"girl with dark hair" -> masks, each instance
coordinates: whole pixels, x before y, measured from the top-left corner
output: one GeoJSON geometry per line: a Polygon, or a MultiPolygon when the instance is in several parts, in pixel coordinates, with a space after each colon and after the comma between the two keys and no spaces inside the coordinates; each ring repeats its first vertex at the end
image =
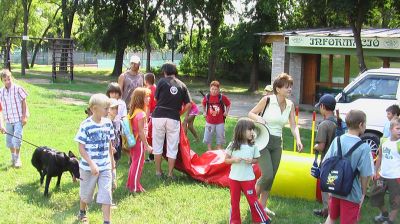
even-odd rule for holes
{"type": "Polygon", "coordinates": [[[225,163],[232,164],[229,176],[230,191],[231,197],[231,206],[230,223],[241,223],[240,212],[240,201],[241,191],[245,194],[249,204],[252,216],[253,223],[270,223],[270,220],[261,205],[258,201],[255,189],[255,175],[253,169],[252,164],[256,163],[260,155],[258,148],[254,144],[255,132],[254,134],[255,125],[253,121],[247,118],[240,118],[235,128],[233,142],[227,147],[226,152],[225,163]]]}

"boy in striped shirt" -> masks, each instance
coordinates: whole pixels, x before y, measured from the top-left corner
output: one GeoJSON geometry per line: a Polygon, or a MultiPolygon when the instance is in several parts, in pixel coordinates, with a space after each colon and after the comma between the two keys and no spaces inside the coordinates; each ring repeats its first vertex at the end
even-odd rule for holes
{"type": "Polygon", "coordinates": [[[3,69],[1,73],[1,80],[5,86],[0,89],[0,98],[1,106],[3,111],[3,115],[5,122],[5,129],[1,123],[0,128],[2,133],[8,133],[6,136],[6,146],[10,149],[12,166],[19,168],[22,166],[20,155],[21,142],[23,131],[23,127],[27,121],[27,105],[26,101],[27,93],[21,86],[14,84],[11,72],[7,69],[3,69]]]}
{"type": "Polygon", "coordinates": [[[93,200],[94,191],[97,184],[98,190],[96,202],[102,205],[104,224],[109,224],[111,219],[112,189],[112,172],[115,168],[113,157],[113,152],[110,141],[115,139],[113,125],[110,119],[106,117],[108,113],[110,102],[109,98],[103,94],[93,94],[89,101],[89,107],[93,115],[84,120],[81,124],[75,139],[79,144],[79,150],[81,155],[80,168],[81,181],[80,182],[80,204],[79,221],[86,223],[88,220],[86,215],[87,205],[89,203],[93,200]]]}

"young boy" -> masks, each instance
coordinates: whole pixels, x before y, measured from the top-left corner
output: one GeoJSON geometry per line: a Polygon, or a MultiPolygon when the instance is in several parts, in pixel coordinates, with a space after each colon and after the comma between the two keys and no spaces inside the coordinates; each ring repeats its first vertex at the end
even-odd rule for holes
{"type": "MultiPolygon", "coordinates": [[[[335,194],[331,194],[329,205],[329,214],[325,223],[326,224],[333,224],[340,216],[340,223],[351,224],[358,223],[360,211],[367,189],[368,181],[374,174],[373,162],[370,147],[365,143],[363,143],[351,154],[350,159],[353,171],[358,170],[358,177],[354,178],[351,193],[346,196],[340,196],[335,194]]],[[[350,110],[346,116],[346,124],[348,128],[348,132],[339,137],[341,142],[341,147],[343,156],[349,151],[351,147],[361,140],[359,136],[363,134],[366,128],[366,117],[365,113],[359,110],[350,110]]],[[[324,161],[329,158],[337,155],[337,141],[334,139],[324,159],[324,161]]]]}
{"type": "Polygon", "coordinates": [[[11,72],[7,69],[3,69],[1,73],[1,79],[4,85],[4,87],[0,89],[0,98],[1,106],[3,110],[3,116],[5,120],[5,129],[2,125],[0,126],[2,133],[10,133],[6,135],[6,146],[10,149],[11,155],[11,165],[19,169],[22,165],[20,154],[21,140],[23,132],[23,127],[27,121],[27,115],[28,113],[26,100],[27,94],[25,90],[18,85],[14,84],[11,72]]]}
{"type": "MultiPolygon", "coordinates": [[[[118,162],[121,156],[121,140],[118,136],[122,135],[121,134],[121,120],[117,120],[116,118],[118,114],[118,110],[119,104],[117,100],[112,98],[110,100],[110,105],[108,113],[108,117],[112,122],[114,131],[115,139],[111,141],[114,158],[114,162],[115,162],[114,166],[117,167],[118,162]]],[[[112,173],[112,188],[114,191],[117,187],[116,174],[116,169],[114,169],[112,173]]]]}
{"type": "Polygon", "coordinates": [[[376,162],[376,171],[375,178],[377,183],[376,188],[372,192],[380,188],[381,190],[371,196],[371,202],[372,206],[378,207],[381,211],[380,215],[376,216],[373,221],[388,224],[393,224],[395,223],[400,204],[400,133],[400,118],[393,118],[390,123],[390,130],[391,134],[389,139],[382,138],[377,161],[376,162]],[[384,199],[386,191],[389,191],[389,199],[391,207],[391,211],[389,214],[384,205],[384,199]]]}
{"type": "Polygon", "coordinates": [[[203,107],[203,113],[206,118],[206,123],[203,142],[208,145],[208,150],[212,150],[211,144],[214,132],[216,136],[216,149],[222,149],[222,147],[225,143],[225,132],[224,128],[225,118],[228,116],[231,102],[226,96],[220,93],[220,83],[217,81],[212,81],[210,84],[210,93],[204,96],[202,103],[203,107]]]}
{"type": "MultiPolygon", "coordinates": [[[[149,115],[148,117],[150,120],[151,115],[153,112],[156,106],[155,94],[156,90],[155,79],[155,75],[152,73],[146,73],[144,79],[145,79],[144,83],[145,83],[146,88],[150,89],[150,96],[149,107],[148,111],[149,115]]],[[[148,158],[144,161],[147,163],[154,161],[154,156],[153,154],[149,154],[148,158]]]]}
{"type": "Polygon", "coordinates": [[[115,139],[113,125],[110,119],[106,118],[110,104],[109,98],[103,94],[93,94],[89,101],[89,107],[93,114],[82,122],[78,131],[75,137],[75,141],[79,142],[79,151],[81,155],[80,168],[80,175],[82,180],[80,182],[80,211],[78,217],[81,222],[88,222],[88,219],[86,215],[87,206],[93,199],[93,195],[97,184],[98,191],[96,203],[102,204],[102,208],[104,224],[111,224],[112,185],[112,170],[115,169],[114,164],[113,153],[111,145],[111,141],[115,139]]]}
{"type": "Polygon", "coordinates": [[[383,133],[383,137],[386,138],[390,138],[390,132],[391,134],[390,127],[390,122],[393,118],[397,118],[400,114],[400,107],[397,105],[396,104],[389,106],[386,110],[387,116],[388,122],[387,120],[384,126],[383,133]]]}
{"type": "MultiPolygon", "coordinates": [[[[332,95],[326,94],[321,97],[315,107],[319,108],[319,110],[324,119],[318,126],[317,129],[316,143],[314,147],[314,150],[321,154],[321,161],[323,160],[325,155],[328,150],[331,143],[335,136],[337,126],[337,122],[334,115],[334,111],[336,104],[335,98],[332,95]]],[[[319,216],[326,218],[328,215],[328,201],[329,197],[327,192],[322,192],[322,196],[323,208],[321,209],[314,209],[313,211],[314,215],[319,216]]]]}

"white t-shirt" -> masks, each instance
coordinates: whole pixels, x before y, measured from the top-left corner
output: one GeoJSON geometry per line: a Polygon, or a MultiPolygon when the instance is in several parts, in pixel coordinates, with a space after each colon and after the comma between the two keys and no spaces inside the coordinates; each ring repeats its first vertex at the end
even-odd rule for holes
{"type": "Polygon", "coordinates": [[[394,141],[387,140],[387,141],[382,144],[382,158],[380,174],[383,177],[389,179],[393,179],[400,178],[400,153],[399,155],[400,140],[394,141]]]}
{"type": "MultiPolygon", "coordinates": [[[[246,181],[253,180],[255,179],[255,175],[253,169],[252,164],[248,164],[243,160],[239,163],[235,163],[231,164],[231,168],[229,176],[230,179],[240,181],[246,181]]],[[[250,146],[246,144],[242,144],[238,150],[233,150],[228,146],[226,150],[226,153],[231,156],[234,157],[245,159],[252,158],[250,159],[259,158],[260,156],[259,150],[255,145],[251,146],[250,146]]]]}

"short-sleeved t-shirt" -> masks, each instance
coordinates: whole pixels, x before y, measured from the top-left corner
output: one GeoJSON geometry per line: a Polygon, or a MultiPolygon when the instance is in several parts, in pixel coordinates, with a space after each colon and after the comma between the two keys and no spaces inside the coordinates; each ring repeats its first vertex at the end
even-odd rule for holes
{"type": "MultiPolygon", "coordinates": [[[[364,143],[353,152],[350,158],[351,164],[354,171],[357,169],[359,172],[359,176],[366,177],[372,176],[374,173],[374,168],[372,156],[371,149],[369,145],[364,143]]],[[[350,201],[358,204],[361,202],[362,194],[361,184],[359,178],[355,177],[353,181],[353,186],[351,192],[348,196],[341,196],[334,194],[331,195],[334,197],[350,201]]],[[[358,136],[352,135],[348,133],[341,135],[340,137],[342,153],[344,155],[349,151],[351,147],[361,140],[358,136]]],[[[327,159],[337,155],[337,141],[335,137],[328,151],[325,156],[324,161],[327,159]]]]}
{"type": "Polygon", "coordinates": [[[382,137],[386,138],[390,138],[391,135],[390,130],[390,122],[391,121],[387,120],[384,125],[383,131],[383,135],[382,137]]]}
{"type": "MultiPolygon", "coordinates": [[[[230,179],[240,181],[246,181],[253,180],[255,179],[255,175],[252,166],[252,164],[249,164],[242,160],[240,163],[235,163],[231,164],[231,168],[229,176],[230,179]]],[[[246,159],[247,158],[259,158],[260,156],[259,150],[255,145],[251,146],[250,146],[246,144],[242,144],[238,150],[233,150],[228,146],[226,150],[226,153],[231,156],[234,157],[246,159]]]]}
{"type": "MultiPolygon", "coordinates": [[[[111,168],[111,161],[109,155],[109,147],[110,141],[115,139],[115,135],[113,125],[110,119],[106,118],[101,119],[100,123],[97,123],[92,120],[92,115],[82,122],[76,135],[74,140],[84,145],[86,151],[90,158],[98,167],[99,171],[110,170],[111,168]]],[[[85,159],[81,158],[79,165],[83,170],[90,171],[90,167],[88,163],[85,159]]]]}
{"type": "MultiPolygon", "coordinates": [[[[224,123],[224,118],[223,114],[224,112],[223,104],[225,107],[229,107],[231,103],[229,99],[224,95],[221,95],[221,98],[223,105],[219,102],[219,95],[210,95],[209,98],[207,116],[206,114],[206,119],[207,123],[212,124],[219,124],[224,123]]],[[[206,95],[203,99],[202,103],[203,107],[207,107],[207,99],[206,95]]]]}
{"type": "Polygon", "coordinates": [[[314,141],[317,143],[325,143],[325,147],[322,152],[321,155],[322,160],[327,152],[332,141],[335,137],[336,131],[336,127],[337,127],[335,123],[328,118],[324,120],[318,125],[316,140],[314,141]]]}
{"type": "Polygon", "coordinates": [[[169,118],[175,120],[180,120],[180,115],[179,113],[183,104],[190,103],[191,99],[190,100],[190,95],[185,84],[177,78],[171,77],[167,77],[160,79],[157,85],[155,96],[156,101],[157,99],[157,104],[152,114],[152,118],[169,118]]]}
{"type": "Polygon", "coordinates": [[[400,140],[394,141],[393,141],[388,140],[383,142],[381,146],[382,152],[382,157],[380,175],[384,178],[391,179],[395,179],[400,178],[400,154],[399,150],[400,146],[400,140]]]}
{"type": "Polygon", "coordinates": [[[123,74],[122,75],[124,76],[123,87],[122,91],[123,90],[121,98],[125,101],[126,105],[129,106],[130,104],[131,96],[134,90],[139,87],[143,87],[143,75],[139,73],[135,75],[131,75],[130,71],[127,71],[123,74]]]}

